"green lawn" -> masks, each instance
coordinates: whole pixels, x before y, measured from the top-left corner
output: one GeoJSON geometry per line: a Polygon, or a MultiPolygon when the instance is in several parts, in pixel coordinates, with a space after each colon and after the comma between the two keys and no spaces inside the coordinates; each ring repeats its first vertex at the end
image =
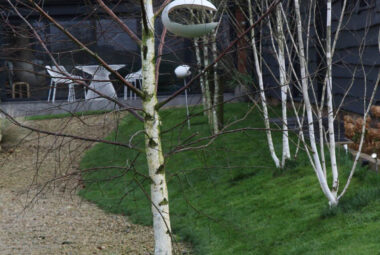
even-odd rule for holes
{"type": "Polygon", "coordinates": [[[69,112],[65,113],[61,113],[44,115],[38,115],[28,116],[24,118],[27,120],[38,120],[55,119],[71,117],[78,117],[92,115],[97,115],[111,112],[111,110],[91,110],[89,111],[77,112],[73,113],[69,112]]]}
{"type": "MultiPolygon", "coordinates": [[[[359,168],[348,193],[337,209],[329,210],[314,173],[306,159],[305,154],[301,153],[296,161],[289,162],[288,167],[283,171],[276,170],[270,157],[264,131],[250,131],[233,133],[219,137],[209,148],[171,155],[167,160],[167,170],[172,226],[178,240],[184,240],[192,243],[195,254],[374,254],[380,250],[380,179],[376,174],[364,168],[359,168]]],[[[128,215],[133,222],[150,226],[152,222],[149,202],[135,181],[143,183],[149,195],[149,182],[135,172],[106,168],[100,171],[84,174],[86,186],[79,194],[85,198],[97,204],[106,211],[128,215]]],[[[135,160],[137,172],[147,175],[147,169],[144,155],[137,152],[109,145],[99,144],[87,152],[81,163],[81,169],[106,166],[124,166],[135,160]]],[[[182,143],[196,132],[200,133],[192,140],[209,134],[206,118],[200,115],[192,119],[192,127],[190,131],[185,127],[174,127],[184,119],[186,109],[170,109],[162,112],[164,153],[168,153],[176,146],[182,143]]],[[[120,125],[118,131],[107,138],[121,141],[129,141],[130,135],[141,129],[143,125],[128,115],[120,125]]],[[[225,119],[228,124],[242,117],[250,107],[247,103],[225,105],[225,119]]],[[[249,127],[262,127],[262,119],[254,110],[245,120],[234,125],[230,129],[249,127]]],[[[343,188],[351,160],[342,152],[338,151],[341,173],[341,185],[343,188]]],[[[143,149],[143,136],[140,132],[132,143],[143,149]]],[[[277,153],[281,151],[280,133],[274,134],[277,153]]],[[[192,113],[200,112],[200,108],[194,107],[192,113]]]]}

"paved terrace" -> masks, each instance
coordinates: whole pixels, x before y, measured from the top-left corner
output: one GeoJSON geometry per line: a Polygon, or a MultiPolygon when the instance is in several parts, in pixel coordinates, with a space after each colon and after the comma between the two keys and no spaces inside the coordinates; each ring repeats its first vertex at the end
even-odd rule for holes
{"type": "MultiPolygon", "coordinates": [[[[11,102],[0,102],[0,108],[15,117],[19,117],[39,115],[44,115],[65,113],[69,113],[99,110],[115,110],[119,108],[113,103],[107,100],[95,99],[97,100],[78,100],[75,102],[68,102],[65,100],[60,101],[58,100],[54,103],[43,101],[33,101],[11,102]]],[[[176,106],[185,106],[185,95],[180,95],[168,103],[165,107],[176,106]]],[[[140,99],[132,99],[124,100],[119,98],[119,101],[130,107],[135,107],[142,108],[142,103],[140,99]]],[[[188,96],[188,105],[197,105],[202,103],[202,99],[200,94],[192,94],[188,96]]],[[[234,97],[234,93],[224,93],[224,101],[231,101],[234,97]]],[[[169,96],[158,96],[159,102],[165,99],[169,96]]]]}

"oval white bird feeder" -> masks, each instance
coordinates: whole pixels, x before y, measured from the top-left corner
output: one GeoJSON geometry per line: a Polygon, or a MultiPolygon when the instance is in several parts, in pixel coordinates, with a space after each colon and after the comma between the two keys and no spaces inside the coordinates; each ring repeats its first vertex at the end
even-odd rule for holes
{"type": "Polygon", "coordinates": [[[218,22],[205,23],[199,24],[192,24],[186,25],[178,23],[171,21],[169,17],[169,13],[177,9],[186,8],[201,10],[217,11],[216,7],[210,2],[206,0],[175,0],[169,4],[165,7],[162,13],[162,21],[163,25],[167,28],[167,30],[178,36],[190,38],[199,37],[209,33],[218,25],[218,22]]]}
{"type": "Polygon", "coordinates": [[[186,65],[181,65],[179,66],[174,70],[175,74],[178,78],[185,78],[191,75],[190,66],[186,65]]]}

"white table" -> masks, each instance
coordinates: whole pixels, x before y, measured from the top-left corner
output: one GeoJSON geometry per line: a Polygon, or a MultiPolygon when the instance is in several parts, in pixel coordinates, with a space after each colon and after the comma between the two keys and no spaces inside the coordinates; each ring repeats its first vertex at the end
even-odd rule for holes
{"type": "MultiPolygon", "coordinates": [[[[85,97],[86,100],[93,99],[102,99],[95,91],[110,97],[116,98],[117,96],[116,92],[112,84],[109,79],[110,72],[102,66],[98,65],[86,65],[82,66],[76,66],[76,68],[93,76],[92,80],[89,86],[92,90],[88,90],[85,97]]],[[[125,66],[124,64],[116,64],[114,65],[108,65],[115,71],[125,66]]]]}

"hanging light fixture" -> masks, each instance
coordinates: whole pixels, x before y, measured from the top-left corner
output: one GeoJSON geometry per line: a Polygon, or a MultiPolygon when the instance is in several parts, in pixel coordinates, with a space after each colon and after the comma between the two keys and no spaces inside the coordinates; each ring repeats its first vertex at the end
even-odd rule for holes
{"type": "MultiPolygon", "coordinates": [[[[181,78],[184,79],[184,86],[186,86],[186,77],[190,76],[191,75],[190,66],[186,65],[179,65],[174,71],[177,77],[177,78],[181,78]]],[[[186,109],[187,115],[188,129],[190,129],[190,117],[188,104],[188,100],[187,89],[185,89],[185,97],[186,109]]]]}
{"type": "Polygon", "coordinates": [[[181,65],[177,67],[174,71],[177,77],[180,78],[184,79],[185,78],[191,75],[190,66],[186,65],[181,65]]]}
{"type": "Polygon", "coordinates": [[[167,28],[167,30],[174,34],[178,36],[189,38],[193,38],[202,36],[211,32],[218,24],[218,22],[214,22],[197,24],[188,24],[186,25],[171,21],[169,17],[169,13],[175,10],[180,9],[188,8],[197,10],[212,11],[217,11],[216,7],[210,2],[206,0],[175,0],[169,4],[165,7],[162,13],[162,21],[163,25],[167,28]]]}

